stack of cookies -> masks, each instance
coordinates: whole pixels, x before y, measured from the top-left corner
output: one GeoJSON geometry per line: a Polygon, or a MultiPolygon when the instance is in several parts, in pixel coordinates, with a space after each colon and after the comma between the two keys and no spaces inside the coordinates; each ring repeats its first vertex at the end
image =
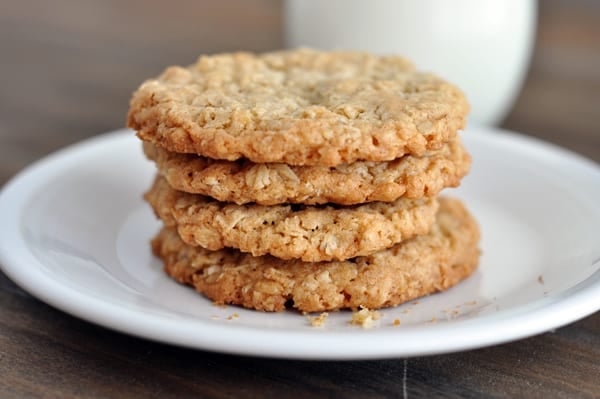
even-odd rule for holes
{"type": "Polygon", "coordinates": [[[165,271],[177,281],[190,285],[218,304],[234,304],[265,311],[279,311],[290,307],[305,312],[364,307],[372,309],[393,306],[415,298],[449,288],[472,273],[477,266],[479,234],[476,223],[458,200],[436,197],[443,188],[457,186],[470,169],[470,159],[456,133],[464,127],[468,105],[460,90],[433,75],[415,71],[411,63],[396,56],[380,57],[358,52],[325,52],[305,49],[261,54],[237,53],[202,57],[190,67],[169,67],[160,77],[145,82],[134,94],[128,116],[128,126],[136,130],[148,158],[155,162],[159,173],[145,197],[165,226],[152,242],[153,253],[164,261],[165,271]]]}

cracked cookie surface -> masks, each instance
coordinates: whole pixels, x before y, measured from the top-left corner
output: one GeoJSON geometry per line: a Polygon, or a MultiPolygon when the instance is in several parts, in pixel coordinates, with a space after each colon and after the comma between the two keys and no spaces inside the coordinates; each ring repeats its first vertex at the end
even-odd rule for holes
{"type": "Polygon", "coordinates": [[[158,77],[144,82],[131,98],[127,125],[137,131],[140,138],[173,152],[192,153],[215,159],[234,160],[245,158],[257,163],[279,162],[294,165],[318,165],[331,166],[358,161],[390,161],[407,154],[421,155],[430,150],[435,150],[454,138],[457,130],[464,128],[469,107],[463,93],[453,85],[431,74],[416,71],[410,62],[397,56],[377,56],[359,52],[328,52],[306,49],[299,49],[261,54],[234,53],[200,57],[196,63],[188,67],[169,67],[158,77]]]}
{"type": "Polygon", "coordinates": [[[426,196],[434,196],[445,187],[456,187],[469,170],[471,159],[458,138],[439,149],[420,157],[409,155],[387,162],[356,162],[335,167],[317,166],[296,166],[279,163],[259,164],[246,160],[234,162],[212,159],[195,155],[170,152],[149,143],[144,143],[144,151],[147,157],[155,162],[159,173],[177,190],[210,196],[220,201],[242,204],[254,202],[264,206],[285,203],[321,204],[328,203],[347,205],[378,201],[391,202],[401,197],[414,199],[426,196]]]}
{"type": "Polygon", "coordinates": [[[172,189],[163,177],[159,176],[145,196],[159,218],[169,227],[176,228],[183,241],[190,245],[197,245],[210,250],[218,250],[224,248],[236,248],[256,256],[268,254],[284,259],[300,259],[310,262],[346,259],[369,254],[391,246],[414,235],[427,233],[434,220],[438,205],[437,198],[426,197],[414,200],[402,199],[389,203],[379,202],[343,207],[329,205],[317,206],[293,205],[288,204],[267,206],[253,204],[241,205],[220,202],[205,196],[186,193],[172,189]]]}
{"type": "Polygon", "coordinates": [[[190,285],[218,304],[233,304],[264,311],[279,311],[292,307],[304,312],[320,312],[346,308],[365,307],[371,309],[394,306],[419,297],[448,289],[470,275],[476,269],[480,252],[478,248],[479,232],[476,222],[457,199],[440,198],[440,208],[436,220],[428,234],[419,236],[368,256],[341,261],[309,263],[298,260],[283,260],[269,256],[256,257],[231,249],[213,251],[187,245],[180,238],[174,229],[164,228],[152,242],[153,253],[163,260],[166,273],[179,282],[190,285]]]}

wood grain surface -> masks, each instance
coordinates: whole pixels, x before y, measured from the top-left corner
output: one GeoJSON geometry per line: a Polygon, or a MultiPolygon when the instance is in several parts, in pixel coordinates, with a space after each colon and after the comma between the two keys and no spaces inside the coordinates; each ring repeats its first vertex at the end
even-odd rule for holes
{"type": "MultiPolygon", "coordinates": [[[[233,356],[183,349],[126,336],[71,317],[31,297],[0,273],[0,398],[45,397],[49,398],[194,397],[228,398],[235,397],[457,397],[600,398],[600,313],[555,331],[508,344],[449,355],[379,361],[339,362],[286,361],[233,356]]],[[[281,6],[278,1],[256,0],[199,1],[145,1],[5,0],[0,6],[0,185],[29,163],[68,144],[123,126],[130,93],[144,78],[155,75],[167,65],[190,63],[201,53],[242,49],[260,51],[281,47],[281,6]]],[[[590,1],[551,0],[541,3],[537,45],[527,81],[504,127],[543,138],[600,162],[600,5],[590,1]]]]}

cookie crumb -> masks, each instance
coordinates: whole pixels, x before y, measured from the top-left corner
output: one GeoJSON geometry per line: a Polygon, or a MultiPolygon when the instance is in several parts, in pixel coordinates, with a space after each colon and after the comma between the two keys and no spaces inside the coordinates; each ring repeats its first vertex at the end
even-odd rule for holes
{"type": "Polygon", "coordinates": [[[352,315],[352,319],[350,323],[354,325],[360,325],[364,328],[367,329],[372,327],[374,321],[379,320],[381,316],[378,311],[373,311],[361,306],[359,311],[355,311],[352,315]]]}
{"type": "Polygon", "coordinates": [[[412,304],[412,305],[416,305],[420,303],[418,300],[417,301],[413,301],[412,304]]]}
{"type": "Polygon", "coordinates": [[[227,316],[227,320],[231,320],[239,318],[239,315],[236,313],[234,313],[228,317],[227,316]]]}
{"type": "Polygon", "coordinates": [[[470,305],[471,306],[476,305],[477,302],[474,300],[472,301],[470,301],[466,303],[466,305],[470,305]]]}
{"type": "Polygon", "coordinates": [[[218,315],[214,315],[214,314],[210,316],[212,320],[213,319],[219,319],[219,316],[218,315]]]}
{"type": "Polygon", "coordinates": [[[226,305],[221,303],[213,302],[213,306],[217,307],[221,309],[225,309],[227,307],[226,305]]]}
{"type": "Polygon", "coordinates": [[[393,322],[394,327],[395,326],[399,326],[401,323],[399,319],[395,319],[393,322]]]}
{"type": "Polygon", "coordinates": [[[537,279],[538,283],[542,285],[544,284],[544,280],[542,275],[540,274],[537,279]]]}
{"type": "Polygon", "coordinates": [[[307,316],[310,322],[312,327],[323,327],[328,316],[328,312],[324,312],[317,316],[313,317],[307,316]]]}
{"type": "Polygon", "coordinates": [[[430,321],[432,323],[436,323],[437,322],[437,318],[436,317],[432,317],[430,321]]]}

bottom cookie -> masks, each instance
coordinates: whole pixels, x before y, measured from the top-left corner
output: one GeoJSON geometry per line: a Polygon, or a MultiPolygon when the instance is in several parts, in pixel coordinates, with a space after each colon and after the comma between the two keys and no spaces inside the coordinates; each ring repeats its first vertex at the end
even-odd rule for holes
{"type": "Polygon", "coordinates": [[[257,257],[231,249],[213,251],[186,245],[179,237],[175,230],[164,228],[152,242],[153,253],[163,260],[166,273],[178,281],[192,286],[218,304],[233,304],[264,311],[279,311],[292,307],[304,312],[317,312],[362,306],[371,309],[394,306],[421,296],[448,289],[471,274],[477,267],[480,252],[478,248],[479,232],[476,222],[458,199],[440,198],[440,210],[429,234],[416,237],[371,255],[340,261],[310,263],[297,260],[282,260],[268,255],[257,257]]]}

